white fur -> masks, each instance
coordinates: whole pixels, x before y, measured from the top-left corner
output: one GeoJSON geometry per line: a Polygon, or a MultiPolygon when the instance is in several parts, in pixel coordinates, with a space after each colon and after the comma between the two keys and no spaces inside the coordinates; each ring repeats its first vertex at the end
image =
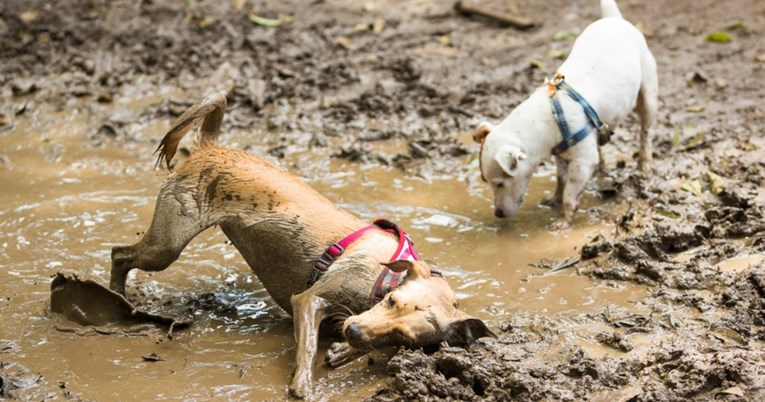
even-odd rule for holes
{"type": "MultiPolygon", "coordinates": [[[[575,41],[569,56],[557,71],[564,76],[567,83],[578,91],[594,108],[602,121],[611,124],[634,109],[638,112],[641,122],[640,157],[639,166],[644,171],[649,168],[652,150],[648,130],[655,118],[658,102],[658,80],[655,61],[642,34],[630,23],[623,19],[614,0],[600,0],[603,18],[590,24],[575,41]]],[[[483,174],[494,191],[495,214],[499,217],[513,216],[520,206],[531,176],[542,160],[550,157],[553,147],[561,141],[561,134],[552,114],[546,87],[540,86],[498,125],[482,124],[490,130],[484,141],[480,163],[483,174]]],[[[596,136],[593,132],[576,145],[555,158],[558,169],[558,185],[552,204],[563,204],[564,218],[557,226],[570,225],[576,210],[579,196],[598,165],[599,153],[596,136]]],[[[582,107],[562,92],[558,96],[570,130],[575,132],[584,127],[587,121],[582,107]]]]}

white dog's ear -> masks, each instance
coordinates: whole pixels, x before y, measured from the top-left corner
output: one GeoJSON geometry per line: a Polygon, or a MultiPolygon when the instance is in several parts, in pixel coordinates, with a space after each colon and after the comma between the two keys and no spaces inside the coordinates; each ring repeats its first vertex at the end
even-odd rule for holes
{"type": "Polygon", "coordinates": [[[495,155],[495,160],[506,174],[511,177],[517,174],[518,165],[520,161],[524,160],[527,156],[525,152],[525,149],[516,145],[503,145],[495,155]]]}
{"type": "Polygon", "coordinates": [[[485,140],[486,137],[494,127],[493,124],[483,120],[475,130],[472,135],[473,140],[477,143],[482,144],[485,140]]]}

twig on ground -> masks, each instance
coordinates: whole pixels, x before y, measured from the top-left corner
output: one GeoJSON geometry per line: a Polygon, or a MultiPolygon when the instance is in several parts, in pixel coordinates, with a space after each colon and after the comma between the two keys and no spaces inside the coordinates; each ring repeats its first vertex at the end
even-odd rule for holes
{"type": "Polygon", "coordinates": [[[537,27],[539,24],[527,18],[518,16],[514,16],[494,11],[466,1],[464,0],[459,0],[455,5],[456,12],[466,16],[476,15],[493,20],[503,25],[511,26],[515,28],[523,30],[537,27]]]}

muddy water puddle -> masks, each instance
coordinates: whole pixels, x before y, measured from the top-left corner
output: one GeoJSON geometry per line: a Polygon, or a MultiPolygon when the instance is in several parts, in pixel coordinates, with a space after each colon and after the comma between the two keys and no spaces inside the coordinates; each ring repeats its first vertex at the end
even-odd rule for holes
{"type": "MultiPolygon", "coordinates": [[[[21,374],[61,385],[82,398],[95,400],[182,399],[264,400],[284,398],[294,362],[294,345],[291,319],[275,305],[233,247],[218,230],[209,230],[194,240],[169,270],[152,274],[138,271],[131,274],[129,299],[149,311],[193,315],[195,323],[169,341],[161,328],[133,335],[79,335],[54,329],[60,319],[47,312],[52,275],[61,271],[108,284],[111,246],[135,242],[148,225],[163,173],[153,171],[152,152],[164,126],[155,122],[128,126],[135,133],[135,141],[107,140],[95,145],[87,137],[99,129],[93,117],[84,113],[47,111],[16,122],[16,128],[0,134],[0,152],[4,161],[0,168],[0,255],[4,264],[0,274],[0,344],[2,361],[12,361],[21,374]]],[[[406,177],[398,169],[359,165],[331,158],[329,149],[289,154],[283,163],[334,202],[368,220],[384,216],[407,228],[423,257],[443,271],[456,290],[464,310],[497,326],[511,313],[522,311],[557,318],[561,326],[584,327],[582,323],[564,317],[600,312],[607,305],[637,311],[630,301],[644,295],[645,290],[629,284],[597,281],[578,276],[572,268],[553,273],[541,261],[554,265],[578,256],[578,247],[609,227],[580,213],[575,230],[555,235],[542,229],[556,215],[535,205],[554,188],[549,172],[536,176],[525,206],[517,217],[506,223],[493,218],[489,190],[477,180],[474,165],[453,177],[428,180],[406,177]]],[[[385,361],[392,351],[386,349],[373,355],[374,365],[366,357],[338,370],[317,369],[318,393],[325,400],[359,399],[372,393],[385,381],[385,361]]],[[[236,132],[223,135],[224,144],[252,144],[252,134],[236,132]]],[[[582,338],[587,351],[595,355],[612,353],[597,343],[582,338]]],[[[38,398],[42,393],[32,385],[16,395],[38,398]]],[[[587,196],[584,204],[599,205],[603,202],[587,196]]],[[[254,144],[254,153],[263,150],[261,144],[254,144]]],[[[322,351],[330,341],[322,341],[322,351]]]]}

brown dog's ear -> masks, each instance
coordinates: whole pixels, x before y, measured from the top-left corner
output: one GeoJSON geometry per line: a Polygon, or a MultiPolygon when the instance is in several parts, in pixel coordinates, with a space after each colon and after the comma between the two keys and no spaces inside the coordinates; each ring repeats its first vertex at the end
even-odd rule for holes
{"type": "Polygon", "coordinates": [[[490,123],[486,122],[482,122],[474,132],[473,131],[472,137],[475,142],[481,144],[484,142],[486,137],[490,132],[493,127],[490,123]]]}
{"type": "Polygon", "coordinates": [[[413,265],[412,261],[406,260],[398,260],[385,263],[381,263],[390,269],[394,272],[398,273],[409,270],[413,265]]]}
{"type": "Polygon", "coordinates": [[[449,324],[445,332],[445,341],[451,346],[465,346],[470,344],[479,338],[484,337],[492,337],[496,338],[496,336],[486,325],[482,320],[470,317],[465,319],[455,321],[449,324]]]}
{"type": "Polygon", "coordinates": [[[422,278],[426,278],[430,277],[430,268],[425,262],[421,261],[397,260],[391,262],[381,264],[386,266],[396,273],[407,271],[407,275],[406,278],[414,278],[418,277],[422,278]]]}

